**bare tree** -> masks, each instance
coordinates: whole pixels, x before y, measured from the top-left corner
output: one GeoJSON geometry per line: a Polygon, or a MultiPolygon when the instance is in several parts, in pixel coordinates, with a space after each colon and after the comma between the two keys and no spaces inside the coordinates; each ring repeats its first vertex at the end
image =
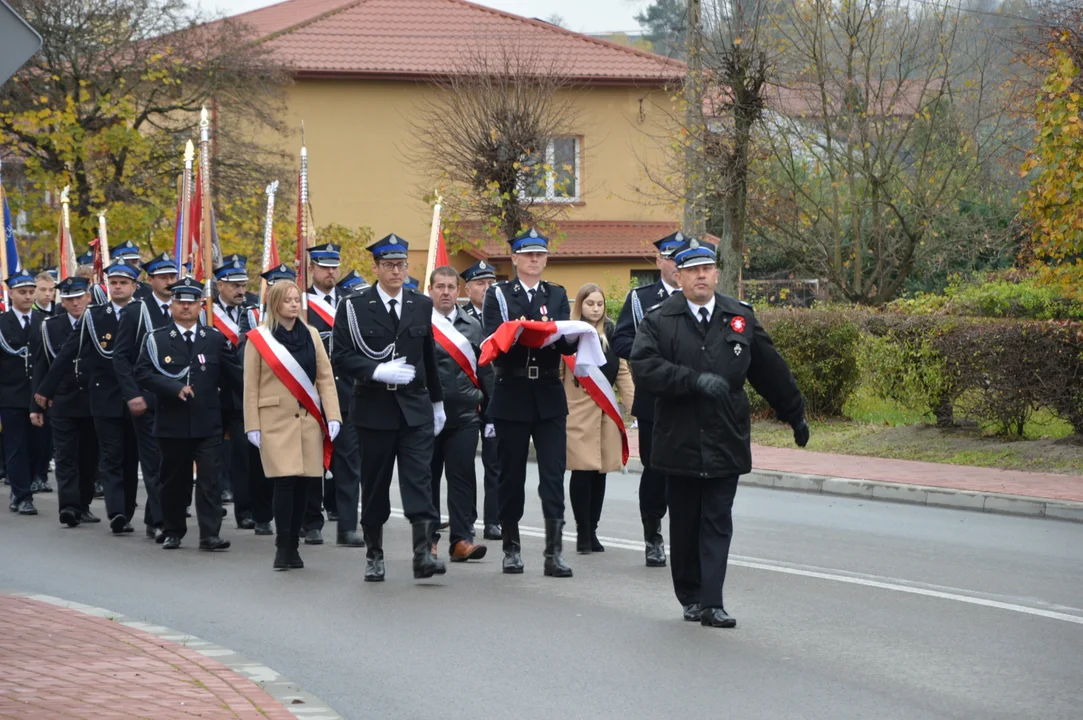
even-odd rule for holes
{"type": "Polygon", "coordinates": [[[510,239],[527,227],[550,222],[564,214],[568,208],[561,196],[577,195],[574,159],[553,151],[553,140],[571,135],[576,126],[577,114],[567,92],[575,87],[562,61],[545,57],[541,52],[519,42],[481,45],[435,82],[437,92],[421,106],[412,124],[419,143],[411,158],[424,168],[430,181],[442,188],[446,216],[452,221],[477,220],[493,235],[501,234],[510,239]]]}

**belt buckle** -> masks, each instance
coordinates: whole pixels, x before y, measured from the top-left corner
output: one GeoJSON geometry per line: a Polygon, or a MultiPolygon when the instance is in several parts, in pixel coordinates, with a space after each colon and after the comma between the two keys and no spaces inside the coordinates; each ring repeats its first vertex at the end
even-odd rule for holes
{"type": "Polygon", "coordinates": [[[389,391],[397,391],[398,385],[396,384],[387,384],[385,388],[389,391]]]}
{"type": "Polygon", "coordinates": [[[539,379],[539,366],[527,366],[527,379],[539,379]]]}

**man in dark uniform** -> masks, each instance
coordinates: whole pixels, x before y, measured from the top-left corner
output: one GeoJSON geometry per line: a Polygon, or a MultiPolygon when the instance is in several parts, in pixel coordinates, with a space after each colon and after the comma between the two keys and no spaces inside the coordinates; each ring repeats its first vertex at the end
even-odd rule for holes
{"type": "MultiPolygon", "coordinates": [[[[46,414],[52,427],[55,450],[55,472],[57,480],[59,521],[70,527],[83,523],[97,523],[101,520],[90,511],[98,459],[97,438],[91,416],[87,378],[77,376],[72,365],[57,387],[52,405],[46,409],[34,402],[31,408],[31,422],[38,426],[44,424],[46,414]]],[[[34,388],[38,386],[69,336],[75,331],[90,301],[90,284],[86,278],[69,277],[59,283],[58,290],[64,312],[42,322],[40,342],[34,343],[34,388]]]]}
{"type": "Polygon", "coordinates": [[[332,363],[336,373],[353,381],[352,403],[349,412],[357,431],[361,457],[362,513],[360,521],[367,549],[365,581],[382,581],[385,575],[382,530],[390,515],[389,489],[396,460],[404,512],[412,527],[414,578],[425,578],[446,573],[446,566],[432,555],[432,547],[439,518],[431,500],[431,461],[434,438],[442,429],[446,419],[436,362],[432,329],[432,302],[428,297],[403,287],[408,265],[408,243],[393,233],[370,246],[379,283],[347,298],[338,307],[332,341],[332,363]]]}
{"type": "MultiPolygon", "coordinates": [[[[645,542],[645,559],[647,567],[666,567],[666,557],[661,529],[666,510],[665,475],[651,468],[655,397],[637,387],[632,414],[638,420],[639,448],[643,470],[640,477],[638,497],[645,542]]],[[[672,255],[686,240],[684,234],[678,231],[655,242],[658,252],[656,263],[661,275],[660,280],[630,291],[619,315],[612,341],[613,348],[619,357],[629,360],[638,328],[647,310],[663,301],[675,292],[679,292],[676,279],[676,265],[672,255]]]]}
{"type": "Polygon", "coordinates": [[[740,475],[751,471],[749,400],[744,390],[745,380],[773,407],[780,420],[792,424],[796,444],[804,447],[810,434],[804,418],[804,401],[789,369],[755,316],[750,305],[716,292],[718,272],[714,247],[693,237],[675,253],[680,290],[646,313],[632,348],[632,366],[637,385],[657,398],[653,443],[652,466],[665,475],[670,519],[670,561],[675,592],[684,609],[684,619],[713,627],[734,627],[737,621],[724,610],[723,590],[732,531],[732,506],[740,475]]]}
{"type": "MultiPolygon", "coordinates": [[[[48,473],[54,450],[51,423],[47,414],[41,426],[32,423],[30,434],[31,453],[35,459],[31,468],[33,493],[51,493],[54,489],[49,485],[48,473]]],[[[43,321],[62,311],[56,300],[57,271],[43,268],[35,277],[36,286],[34,296],[33,310],[40,315],[43,321]]]]}
{"type": "Polygon", "coordinates": [[[141,255],[139,247],[129,239],[111,249],[109,260],[111,263],[124,262],[136,270],[136,287],[133,293],[133,299],[145,299],[153,293],[149,284],[138,281],[138,277],[141,266],[141,255]]]}
{"type": "Polygon", "coordinates": [[[164,524],[164,549],[178,549],[186,532],[185,510],[193,488],[193,462],[197,467],[196,512],[200,535],[199,549],[205,551],[226,550],[231,544],[219,536],[222,518],[218,466],[223,432],[220,393],[229,393],[242,382],[242,370],[235,350],[217,329],[198,324],[203,285],[189,277],[170,286],[173,299],[171,304],[172,324],[153,331],[146,336],[135,371],[138,384],[157,395],[154,432],[159,441],[163,460],[161,495],[164,524]]]}
{"type": "MultiPolygon", "coordinates": [[[[349,420],[349,404],[353,385],[348,376],[334,368],[340,408],[343,415],[342,428],[334,440],[330,479],[325,475],[322,490],[319,483],[310,483],[304,524],[305,544],[322,543],[321,531],[323,522],[321,504],[327,511],[328,519],[337,521],[336,545],[348,547],[364,547],[364,539],[358,532],[358,508],[361,477],[360,456],[356,429],[349,420]]],[[[329,356],[337,308],[343,297],[343,293],[336,283],[340,265],[340,247],[332,242],[308,248],[310,264],[308,270],[313,284],[308,289],[307,323],[319,332],[329,356]]]]}
{"type": "Polygon", "coordinates": [[[33,500],[33,469],[35,465],[34,447],[30,440],[32,428],[30,417],[33,365],[32,340],[40,335],[42,316],[32,309],[36,284],[33,275],[20,271],[7,278],[11,308],[0,314],[0,431],[3,435],[7,474],[11,492],[9,510],[24,515],[37,515],[33,500]]]}
{"type": "MultiPolygon", "coordinates": [[[[500,457],[499,497],[504,557],[502,565],[503,572],[513,574],[523,573],[519,524],[524,509],[526,472],[530,442],[533,438],[537,459],[546,536],[544,575],[556,577],[572,577],[572,571],[562,557],[562,529],[564,525],[564,473],[566,465],[566,441],[567,401],[559,371],[562,355],[576,353],[577,342],[561,339],[546,347],[535,349],[517,345],[494,361],[494,385],[488,408],[488,415],[495,429],[500,457]]],[[[483,325],[486,336],[493,334],[504,321],[515,320],[559,321],[570,319],[570,304],[563,286],[540,280],[548,257],[548,239],[532,228],[511,241],[512,262],[516,270],[516,279],[495,283],[486,293],[483,310],[483,325]]]]}
{"type": "Polygon", "coordinates": [[[121,311],[113,353],[113,361],[122,396],[134,429],[147,499],[144,509],[145,536],[156,539],[161,536],[162,518],[159,493],[161,457],[158,443],[153,434],[155,399],[152,393],[144,393],[135,380],[134,369],[146,334],[154,329],[167,326],[172,322],[170,307],[171,299],[169,288],[177,280],[178,266],[168,253],[163,253],[142,265],[152,292],[141,299],[134,299],[121,311]]]}
{"type": "Polygon", "coordinates": [[[340,298],[352,293],[357,292],[369,286],[368,281],[355,270],[350,270],[337,284],[340,298]]]}
{"type": "MultiPolygon", "coordinates": [[[[499,507],[497,486],[499,475],[499,458],[495,430],[486,413],[482,413],[482,462],[484,471],[483,532],[484,539],[498,540],[502,537],[499,516],[499,507]]],[[[460,274],[465,283],[468,301],[461,308],[481,324],[485,293],[496,280],[495,269],[483,260],[470,266],[460,274]]],[[[489,378],[491,383],[492,374],[488,373],[489,378]]],[[[487,388],[487,392],[491,392],[491,388],[487,388]]]]}

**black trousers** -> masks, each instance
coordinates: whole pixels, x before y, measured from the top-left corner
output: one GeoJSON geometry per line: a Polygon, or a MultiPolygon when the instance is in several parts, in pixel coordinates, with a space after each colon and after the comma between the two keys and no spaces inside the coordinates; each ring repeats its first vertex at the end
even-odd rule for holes
{"type": "Polygon", "coordinates": [[[482,463],[484,471],[484,482],[483,518],[485,525],[499,524],[499,497],[498,493],[499,471],[500,466],[497,437],[482,437],[481,441],[482,449],[482,463]]]}
{"type": "Polygon", "coordinates": [[[431,492],[431,460],[433,449],[433,423],[415,427],[408,427],[400,411],[400,427],[396,430],[374,430],[357,426],[361,457],[361,474],[362,510],[360,520],[361,526],[375,528],[384,525],[390,516],[390,504],[389,491],[396,459],[398,464],[398,475],[404,513],[411,523],[423,521],[438,522],[439,517],[432,503],[431,492]]]}
{"type": "Polygon", "coordinates": [[[320,479],[315,477],[281,476],[270,479],[273,486],[273,513],[277,536],[296,539],[300,536],[307,500],[311,486],[320,486],[320,479]]]}
{"type": "Polygon", "coordinates": [[[638,493],[641,518],[645,521],[660,522],[666,513],[666,476],[651,467],[652,436],[654,427],[654,422],[640,419],[638,428],[640,457],[643,467],[643,471],[640,477],[639,489],[638,493]]]}
{"type": "Polygon", "coordinates": [[[92,420],[89,416],[81,418],[55,417],[51,419],[52,432],[55,451],[55,468],[58,497],[58,510],[72,508],[82,511],[88,511],[93,498],[94,486],[98,460],[98,441],[92,420]]]}
{"type": "Polygon", "coordinates": [[[248,459],[247,469],[248,485],[250,491],[252,519],[257,523],[270,523],[273,519],[273,481],[265,476],[259,449],[247,442],[247,437],[244,443],[247,447],[248,459]]]}
{"type": "Polygon", "coordinates": [[[139,463],[138,444],[133,424],[126,415],[114,418],[94,417],[94,423],[99,445],[99,460],[98,475],[103,487],[107,515],[110,520],[117,515],[123,515],[129,522],[134,515],[138,485],[138,469],[139,463]]]}
{"type": "Polygon", "coordinates": [[[187,530],[185,511],[192,494],[194,482],[196,491],[195,498],[196,515],[201,539],[219,535],[221,528],[221,492],[219,482],[219,467],[221,436],[215,436],[202,438],[159,438],[162,460],[162,476],[161,495],[165,532],[167,536],[183,538],[187,530]],[[198,474],[193,479],[192,466],[194,462],[198,474]]]}
{"type": "Polygon", "coordinates": [[[227,420],[226,429],[229,436],[222,444],[220,476],[223,480],[221,488],[232,490],[234,497],[233,502],[235,519],[239,522],[245,518],[253,518],[253,497],[249,467],[250,447],[244,428],[243,412],[232,412],[227,420]],[[229,484],[224,483],[228,477],[229,484]]]}
{"type": "Polygon", "coordinates": [[[566,466],[566,415],[530,422],[495,420],[494,424],[497,435],[501,466],[498,493],[500,506],[499,517],[502,522],[518,523],[524,513],[526,475],[530,441],[533,437],[540,478],[539,490],[544,518],[548,520],[564,520],[564,474],[566,466]]]}
{"type": "Polygon", "coordinates": [[[144,524],[151,527],[161,527],[163,523],[160,495],[161,478],[160,477],[162,460],[158,440],[153,436],[154,406],[150,405],[145,413],[139,417],[129,416],[136,438],[139,463],[142,470],[143,482],[147,496],[147,501],[144,508],[144,524]]]}
{"type": "Polygon", "coordinates": [[[357,531],[360,499],[361,473],[361,462],[357,430],[347,417],[344,417],[339,433],[334,442],[332,460],[332,470],[335,500],[334,507],[338,514],[337,530],[338,534],[357,531]]]}
{"type": "Polygon", "coordinates": [[[462,540],[472,541],[475,535],[474,526],[477,519],[477,483],[475,462],[479,435],[479,425],[475,422],[461,427],[445,428],[434,440],[431,467],[432,503],[438,514],[440,510],[441,474],[446,477],[448,486],[449,540],[451,546],[462,540]]]}
{"type": "Polygon", "coordinates": [[[606,487],[606,474],[596,471],[586,471],[572,470],[569,484],[569,497],[575,521],[578,529],[592,531],[597,529],[603,505],[606,487]]]}
{"type": "Polygon", "coordinates": [[[682,606],[698,602],[705,608],[723,608],[723,590],[732,535],[732,507],[738,483],[737,476],[704,479],[669,475],[666,482],[670,521],[670,564],[675,593],[682,606]]]}
{"type": "Polygon", "coordinates": [[[13,503],[32,499],[31,487],[34,462],[30,440],[32,426],[30,422],[28,408],[6,408],[0,408],[0,423],[4,439],[4,449],[7,475],[13,503]]]}
{"type": "Polygon", "coordinates": [[[31,474],[33,479],[46,480],[48,477],[49,463],[53,456],[54,449],[50,418],[47,413],[43,427],[38,427],[31,425],[30,432],[31,453],[32,459],[31,474]]]}

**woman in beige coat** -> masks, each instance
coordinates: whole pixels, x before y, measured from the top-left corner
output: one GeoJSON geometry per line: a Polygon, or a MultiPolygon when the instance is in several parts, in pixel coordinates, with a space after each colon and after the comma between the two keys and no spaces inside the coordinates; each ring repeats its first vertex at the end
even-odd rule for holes
{"type": "MultiPolygon", "coordinates": [[[[311,415],[280,379],[256,346],[250,334],[245,350],[244,379],[244,423],[249,441],[259,449],[265,476],[274,483],[273,507],[276,530],[276,552],[273,566],[275,570],[297,569],[305,567],[298,553],[300,533],[309,483],[320,482],[324,472],[324,433],[317,418],[311,415]]],[[[268,292],[265,317],[262,326],[265,340],[292,358],[316,391],[331,441],[342,425],[334,377],[328,357],[317,331],[307,326],[301,317],[301,294],[295,283],[276,283],[268,292]]]]}
{"type": "MultiPolygon", "coordinates": [[[[619,427],[585,391],[565,364],[561,368],[569,413],[567,420],[567,467],[571,472],[569,495],[577,528],[577,552],[581,554],[605,551],[596,535],[604,498],[607,474],[622,468],[622,442],[619,427]]],[[[634,387],[629,368],[625,360],[619,358],[608,341],[615,329],[613,322],[606,317],[604,293],[598,285],[589,282],[579,289],[572,311],[572,319],[588,322],[597,328],[607,362],[601,369],[603,375],[619,394],[620,401],[628,409],[634,401],[634,387]]]]}

